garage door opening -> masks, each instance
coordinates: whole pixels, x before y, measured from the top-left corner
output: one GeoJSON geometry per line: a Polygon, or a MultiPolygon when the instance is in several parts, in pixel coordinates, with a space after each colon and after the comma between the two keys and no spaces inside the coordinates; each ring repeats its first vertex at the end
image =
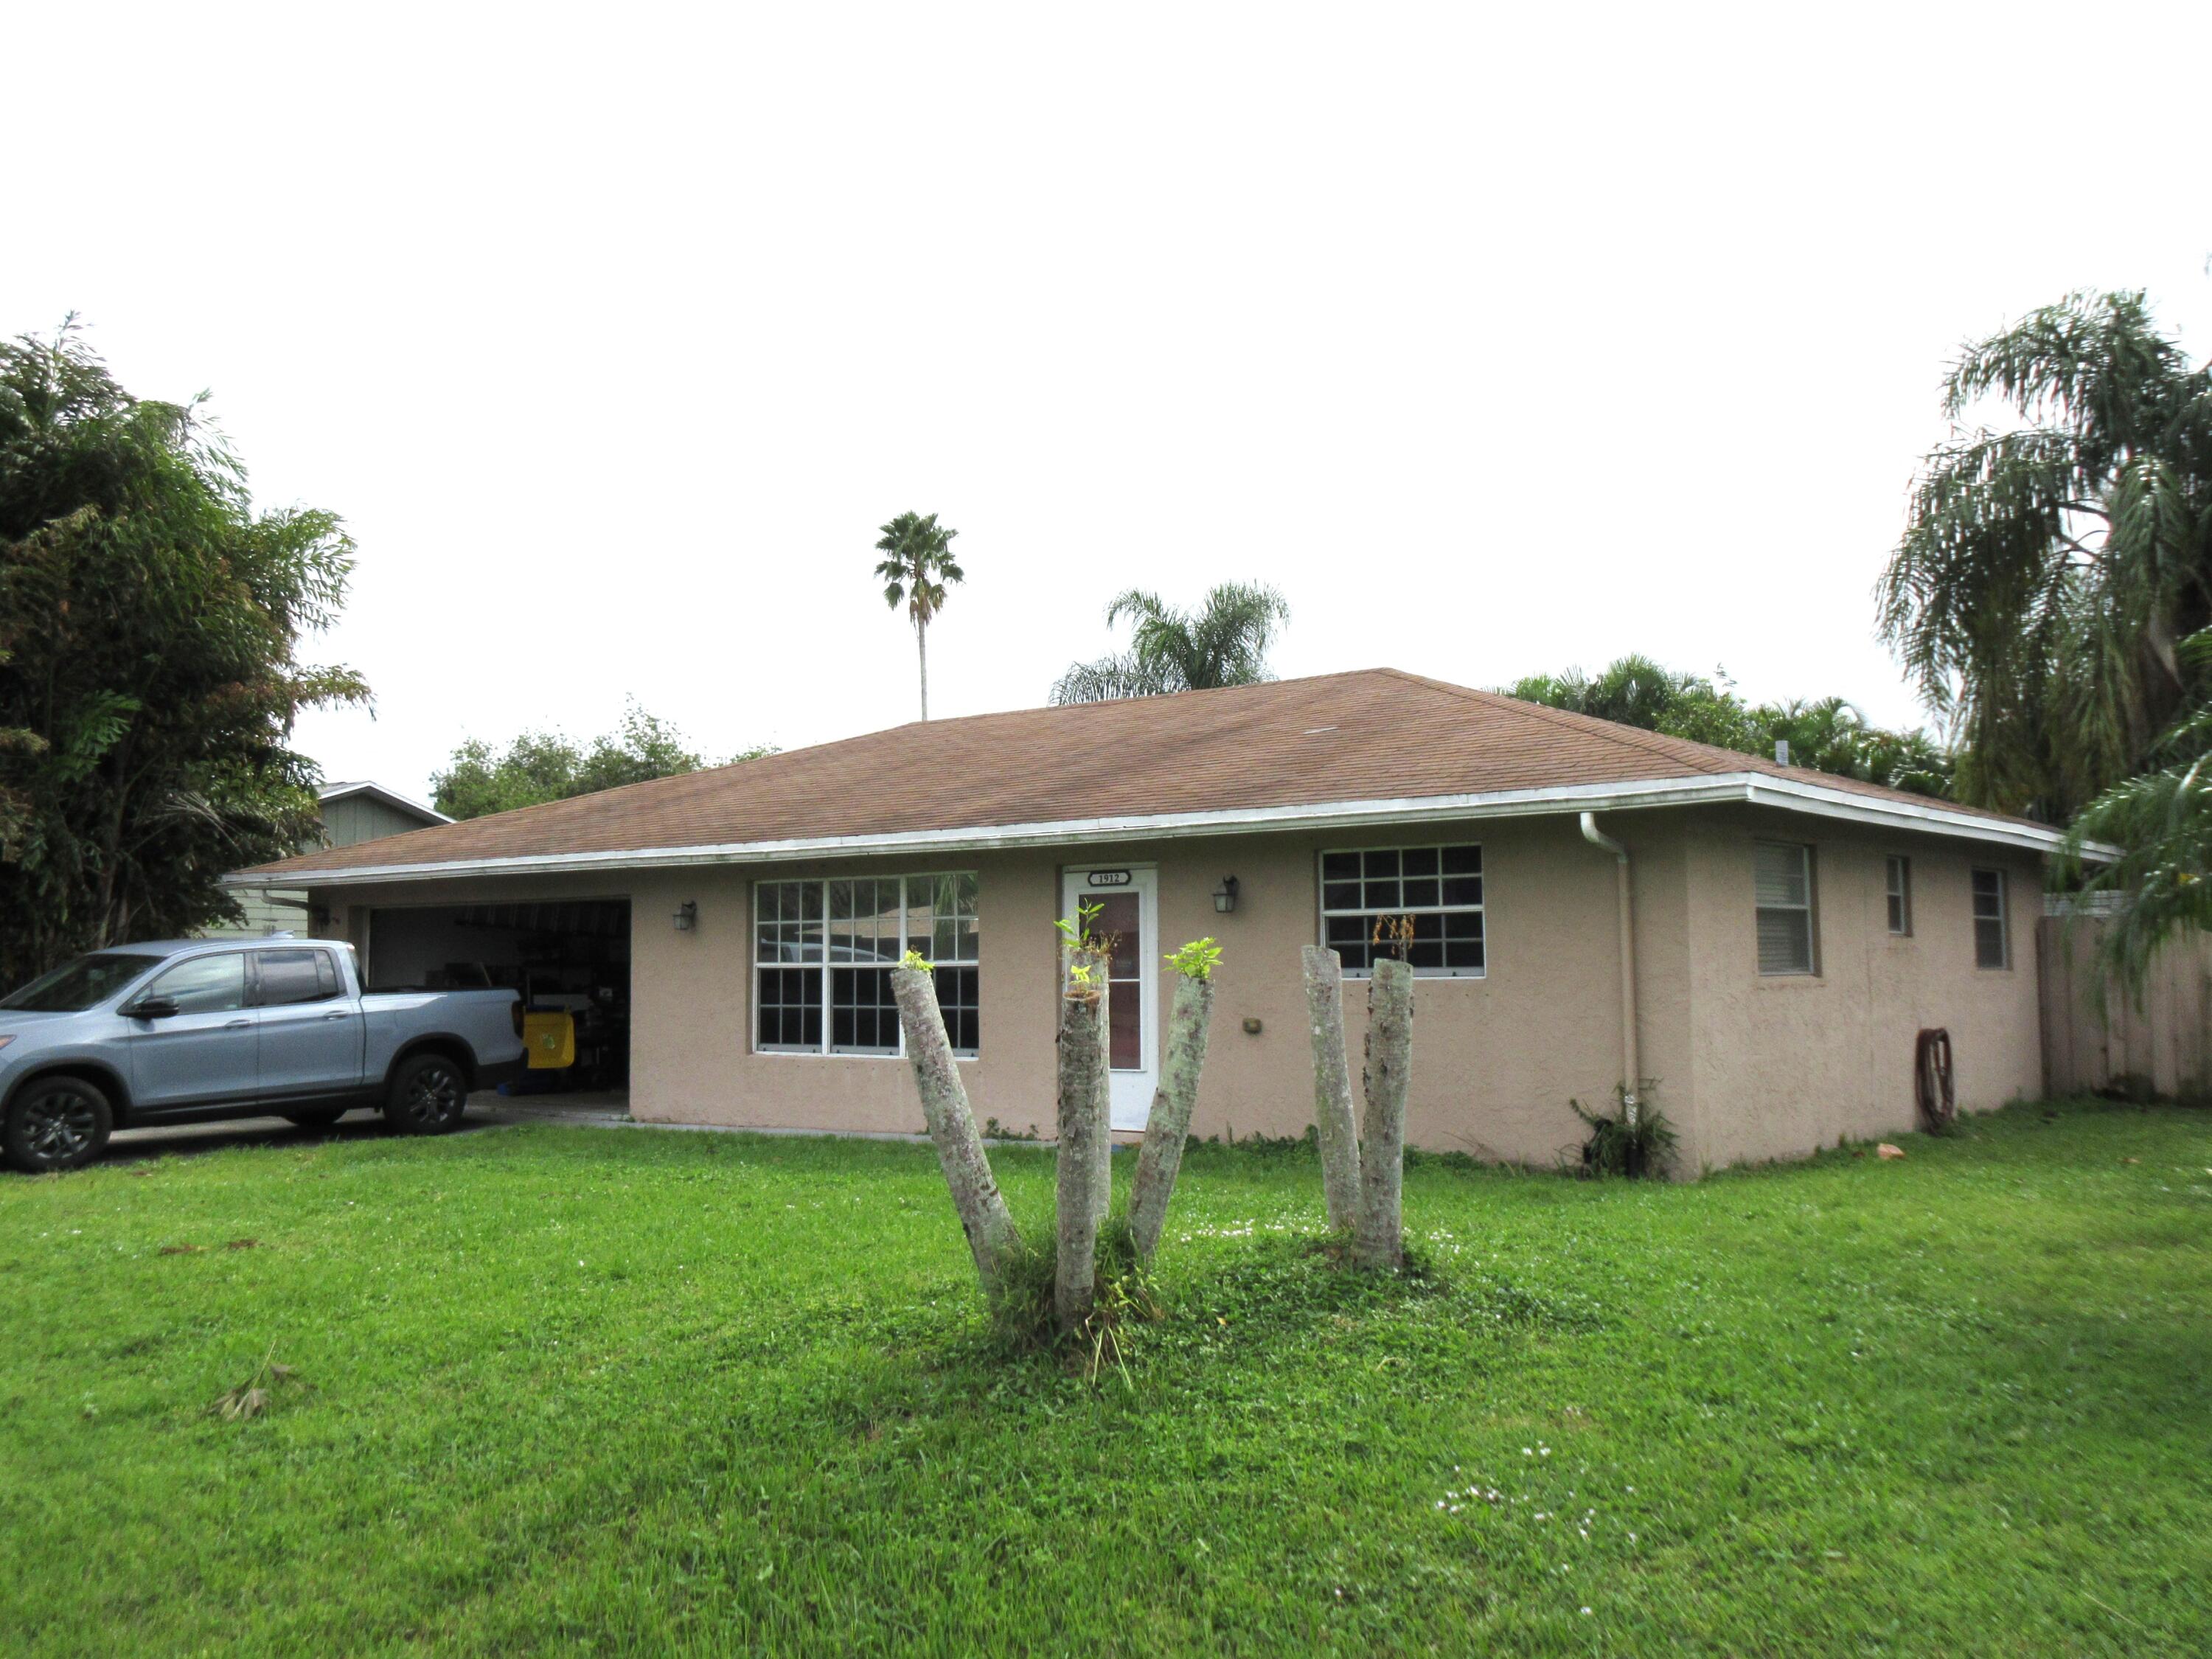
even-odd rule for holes
{"type": "Polygon", "coordinates": [[[373,989],[498,988],[522,992],[526,1013],[547,1018],[532,1021],[533,1034],[551,1032],[573,1040],[534,1048],[542,1061],[573,1052],[568,1064],[537,1065],[509,1093],[627,1091],[631,1006],[630,903],[626,898],[539,902],[377,908],[371,912],[365,953],[367,981],[373,989]]]}

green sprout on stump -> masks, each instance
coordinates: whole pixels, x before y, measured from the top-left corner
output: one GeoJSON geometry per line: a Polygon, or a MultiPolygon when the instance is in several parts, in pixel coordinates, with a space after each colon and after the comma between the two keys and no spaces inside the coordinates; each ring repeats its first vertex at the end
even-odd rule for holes
{"type": "Polygon", "coordinates": [[[1055,919],[1054,925],[1069,954],[1069,979],[1076,994],[1086,995],[1094,989],[1102,967],[1110,954],[1113,939],[1093,932],[1093,926],[1103,908],[1102,902],[1079,900],[1076,917],[1055,919]]]}
{"type": "Polygon", "coordinates": [[[1202,981],[1209,980],[1223,957],[1222,950],[1212,937],[1206,937],[1187,943],[1164,958],[1178,973],[1188,978],[1202,981]]]}

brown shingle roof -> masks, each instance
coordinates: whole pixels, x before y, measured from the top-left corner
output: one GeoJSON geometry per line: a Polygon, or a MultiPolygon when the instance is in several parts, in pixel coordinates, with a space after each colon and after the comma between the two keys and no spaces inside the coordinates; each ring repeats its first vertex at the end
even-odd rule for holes
{"type": "MultiPolygon", "coordinates": [[[[1656,782],[1755,774],[1925,808],[1926,799],[1391,670],[1377,669],[1236,688],[917,723],[739,763],[292,858],[250,872],[295,878],[313,872],[967,830],[995,827],[1656,782]]],[[[1995,827],[2020,827],[2019,821],[1947,807],[1995,827]]]]}

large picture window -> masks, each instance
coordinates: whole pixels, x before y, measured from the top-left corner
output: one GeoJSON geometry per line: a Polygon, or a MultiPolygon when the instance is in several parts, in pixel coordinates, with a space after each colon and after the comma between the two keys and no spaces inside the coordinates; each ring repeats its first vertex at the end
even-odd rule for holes
{"type": "Polygon", "coordinates": [[[904,1052],[890,974],[908,949],[933,961],[939,1003],[955,1053],[972,1057],[979,1051],[979,932],[974,872],[760,882],[756,888],[756,1047],[763,1051],[895,1056],[904,1052]]]}
{"type": "Polygon", "coordinates": [[[1482,850],[1476,845],[1325,851],[1321,858],[1323,943],[1339,953],[1345,973],[1363,975],[1389,947],[1374,944],[1377,927],[1384,918],[1410,917],[1413,932],[1406,956],[1419,976],[1480,977],[1486,971],[1482,850]]]}

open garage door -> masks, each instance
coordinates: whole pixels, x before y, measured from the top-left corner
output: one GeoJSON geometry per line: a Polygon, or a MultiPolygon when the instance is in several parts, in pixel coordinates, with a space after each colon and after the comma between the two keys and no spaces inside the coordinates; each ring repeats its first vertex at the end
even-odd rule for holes
{"type": "Polygon", "coordinates": [[[436,988],[489,986],[521,991],[527,1013],[569,1016],[574,1026],[574,1061],[567,1066],[532,1071],[520,1088],[618,1090],[627,1086],[631,1006],[631,905],[625,898],[380,908],[371,911],[366,953],[368,983],[372,989],[436,988]]]}

